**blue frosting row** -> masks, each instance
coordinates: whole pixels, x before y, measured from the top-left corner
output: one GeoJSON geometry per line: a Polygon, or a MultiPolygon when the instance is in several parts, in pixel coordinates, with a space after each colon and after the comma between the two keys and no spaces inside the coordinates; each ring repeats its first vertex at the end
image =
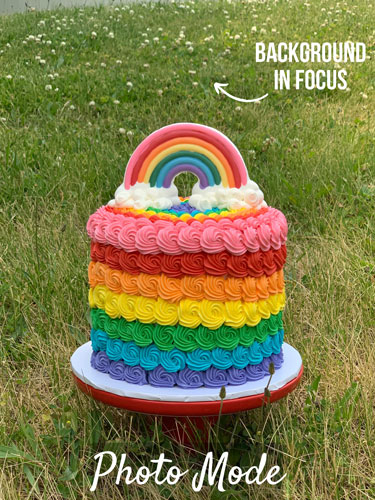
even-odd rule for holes
{"type": "Polygon", "coordinates": [[[148,371],[161,367],[167,372],[171,373],[178,372],[187,368],[193,371],[205,371],[212,367],[221,370],[225,370],[231,367],[242,369],[249,365],[259,365],[264,359],[280,352],[284,336],[284,330],[280,330],[277,334],[268,336],[264,342],[259,343],[255,340],[249,348],[241,345],[232,350],[217,348],[210,350],[196,349],[190,352],[186,352],[175,348],[169,351],[161,351],[154,343],[146,347],[138,347],[134,341],[126,342],[119,339],[110,339],[105,331],[91,329],[91,338],[93,351],[104,351],[110,360],[124,363],[129,366],[139,366],[148,371]]]}

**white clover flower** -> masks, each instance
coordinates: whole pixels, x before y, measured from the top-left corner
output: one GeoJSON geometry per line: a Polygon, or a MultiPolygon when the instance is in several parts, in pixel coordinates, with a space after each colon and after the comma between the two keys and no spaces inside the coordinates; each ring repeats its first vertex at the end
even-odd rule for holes
{"type": "Polygon", "coordinates": [[[63,47],[66,46],[66,42],[62,41],[60,45],[61,46],[63,47]]]}
{"type": "Polygon", "coordinates": [[[69,109],[73,111],[74,110],[76,109],[74,105],[70,105],[69,109]]]}
{"type": "Polygon", "coordinates": [[[91,37],[92,39],[96,39],[97,37],[97,33],[94,31],[91,32],[91,37]]]}
{"type": "Polygon", "coordinates": [[[122,63],[122,60],[116,60],[116,64],[119,65],[123,64],[122,63]]]}
{"type": "Polygon", "coordinates": [[[163,94],[163,90],[162,89],[158,89],[157,92],[158,96],[162,96],[163,94]]]}
{"type": "Polygon", "coordinates": [[[196,73],[196,71],[194,70],[190,70],[188,71],[190,75],[195,75],[196,73]]]}
{"type": "Polygon", "coordinates": [[[52,89],[52,85],[48,84],[45,86],[45,90],[47,91],[51,91],[52,89]]]}
{"type": "Polygon", "coordinates": [[[253,159],[255,160],[256,158],[256,154],[255,150],[249,150],[249,156],[253,159]]]}
{"type": "Polygon", "coordinates": [[[46,64],[46,60],[42,59],[40,59],[39,62],[41,65],[45,65],[46,64]]]}
{"type": "Polygon", "coordinates": [[[146,63],[142,66],[147,69],[148,68],[151,66],[147,63],[146,63]]]}
{"type": "Polygon", "coordinates": [[[132,81],[131,83],[129,80],[126,84],[129,90],[131,90],[133,87],[132,81]]]}
{"type": "Polygon", "coordinates": [[[192,53],[194,50],[193,46],[189,46],[187,50],[189,53],[192,53]]]}
{"type": "Polygon", "coordinates": [[[60,89],[56,87],[55,90],[55,92],[58,92],[59,90],[60,89]]]}
{"type": "Polygon", "coordinates": [[[106,63],[102,62],[100,65],[101,67],[106,68],[106,63]]]}
{"type": "Polygon", "coordinates": [[[114,33],[113,32],[109,32],[108,34],[108,38],[113,39],[114,39],[114,33]]]}
{"type": "Polygon", "coordinates": [[[90,62],[86,62],[85,65],[87,67],[91,67],[91,63],[90,62]]]}
{"type": "Polygon", "coordinates": [[[94,102],[93,100],[89,102],[89,106],[92,107],[94,107],[96,105],[95,100],[94,102]]]}
{"type": "Polygon", "coordinates": [[[130,138],[132,138],[134,134],[133,133],[133,132],[129,130],[127,133],[127,136],[130,138]]]}
{"type": "Polygon", "coordinates": [[[127,131],[123,128],[119,128],[118,132],[122,135],[124,135],[126,132],[127,131]]]}
{"type": "Polygon", "coordinates": [[[159,42],[159,38],[158,37],[154,37],[153,40],[156,44],[157,43],[159,42]]]}
{"type": "Polygon", "coordinates": [[[241,106],[237,106],[235,109],[235,111],[239,112],[243,111],[242,110],[241,106]]]}
{"type": "Polygon", "coordinates": [[[56,53],[55,49],[52,49],[51,52],[54,56],[56,53]]]}
{"type": "Polygon", "coordinates": [[[238,34],[234,36],[234,40],[239,40],[241,38],[240,35],[238,35],[238,34]]]}
{"type": "Polygon", "coordinates": [[[257,30],[256,26],[252,26],[251,31],[253,33],[255,33],[257,30]]]}
{"type": "Polygon", "coordinates": [[[198,82],[194,82],[192,83],[193,87],[197,87],[198,86],[198,82]]]}

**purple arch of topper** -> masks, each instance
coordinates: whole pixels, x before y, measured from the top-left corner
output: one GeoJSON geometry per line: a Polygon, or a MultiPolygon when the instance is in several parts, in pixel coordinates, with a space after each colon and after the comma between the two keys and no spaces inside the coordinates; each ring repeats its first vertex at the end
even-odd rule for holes
{"type": "Polygon", "coordinates": [[[195,166],[188,164],[181,164],[176,166],[167,173],[163,181],[162,186],[167,188],[171,186],[173,179],[180,173],[185,172],[189,172],[195,175],[199,180],[200,187],[203,189],[209,186],[209,180],[205,172],[204,172],[199,168],[195,166]]]}

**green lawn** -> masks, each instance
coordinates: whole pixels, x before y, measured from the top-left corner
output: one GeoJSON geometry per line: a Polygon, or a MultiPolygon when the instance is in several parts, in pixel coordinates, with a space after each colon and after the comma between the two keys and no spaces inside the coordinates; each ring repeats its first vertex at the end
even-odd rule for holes
{"type": "MultiPolygon", "coordinates": [[[[266,499],[375,499],[375,376],[375,284],[375,120],[374,116],[375,56],[374,6],[363,0],[351,1],[206,2],[202,0],[183,4],[64,10],[0,17],[0,260],[1,280],[0,490],[2,498],[75,499],[94,497],[89,491],[95,466],[94,455],[103,450],[125,451],[136,468],[165,453],[181,467],[199,471],[204,455],[191,453],[162,435],[160,423],[98,405],[79,393],[71,380],[69,358],[76,348],[89,339],[87,266],[89,261],[89,242],[84,227],[90,214],[111,198],[122,179],[127,160],[138,143],[156,128],[178,121],[195,121],[218,128],[235,142],[246,161],[251,178],[260,185],[269,204],[283,210],[289,221],[287,280],[286,338],[303,356],[306,371],[296,392],[267,409],[223,418],[210,434],[217,454],[230,449],[230,462],[246,468],[267,451],[269,466],[277,463],[288,477],[277,486],[234,486],[226,497],[208,486],[199,494],[192,491],[189,479],[174,486],[115,487],[112,477],[100,481],[95,498],[105,499],[134,498],[196,499],[201,498],[266,499]],[[255,64],[255,41],[346,41],[365,41],[369,58],[363,64],[347,64],[349,91],[273,91],[274,64],[255,64]],[[271,93],[262,103],[239,104],[215,93],[213,83],[228,82],[229,93],[249,98],[271,93]]],[[[188,193],[190,178],[179,182],[184,195],[188,193]]]]}

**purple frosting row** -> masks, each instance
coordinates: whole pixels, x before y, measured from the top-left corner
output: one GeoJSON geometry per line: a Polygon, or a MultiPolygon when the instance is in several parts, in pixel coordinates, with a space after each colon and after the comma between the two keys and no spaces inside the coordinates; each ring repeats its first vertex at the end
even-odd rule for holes
{"type": "Polygon", "coordinates": [[[219,369],[212,367],[205,371],[196,371],[186,368],[177,372],[168,372],[160,365],[153,370],[147,371],[139,365],[133,366],[126,365],[123,361],[116,361],[110,360],[104,351],[93,352],[91,358],[91,366],[98,371],[109,374],[111,378],[139,385],[149,384],[158,387],[172,387],[176,385],[182,388],[187,389],[202,387],[213,387],[217,388],[228,385],[240,385],[250,381],[259,380],[266,376],[269,376],[269,366],[272,361],[276,370],[283,365],[283,352],[281,348],[280,354],[273,354],[269,357],[263,359],[261,363],[257,365],[249,365],[242,369],[232,367],[228,369],[219,369]]]}

